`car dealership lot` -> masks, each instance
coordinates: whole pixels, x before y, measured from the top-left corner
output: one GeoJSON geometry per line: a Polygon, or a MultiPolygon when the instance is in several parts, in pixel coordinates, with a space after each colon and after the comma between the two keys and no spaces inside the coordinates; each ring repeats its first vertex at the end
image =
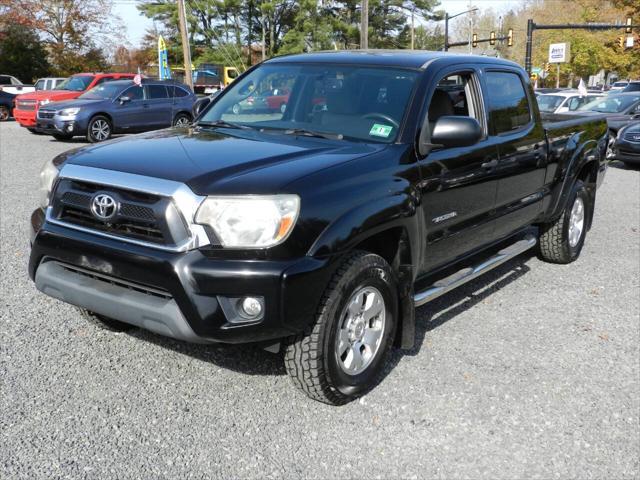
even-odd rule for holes
{"type": "Polygon", "coordinates": [[[547,265],[530,256],[521,257],[418,310],[419,342],[412,352],[396,351],[389,374],[371,394],[342,408],[315,403],[291,387],[278,357],[254,348],[187,345],[138,330],[131,334],[108,334],[85,323],[72,307],[38,293],[26,274],[28,251],[27,221],[37,199],[38,172],[44,160],[84,142],[57,142],[50,137],[33,135],[11,122],[0,124],[0,236],[1,240],[0,409],[0,478],[148,478],[269,477],[306,478],[353,477],[394,478],[635,477],[639,476],[640,424],[640,171],[612,167],[598,196],[595,221],[580,259],[570,266],[547,265]]]}

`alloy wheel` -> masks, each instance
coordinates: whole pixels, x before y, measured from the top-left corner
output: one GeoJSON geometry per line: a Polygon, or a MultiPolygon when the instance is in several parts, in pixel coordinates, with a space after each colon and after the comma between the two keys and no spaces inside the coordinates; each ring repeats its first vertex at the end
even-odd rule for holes
{"type": "Polygon", "coordinates": [[[91,128],[91,133],[94,138],[98,141],[103,141],[109,138],[110,134],[110,126],[105,120],[99,119],[92,123],[91,128]]]}
{"type": "Polygon", "coordinates": [[[580,240],[584,227],[585,214],[584,203],[580,197],[576,197],[570,214],[569,229],[569,243],[571,247],[576,247],[580,240]]]}

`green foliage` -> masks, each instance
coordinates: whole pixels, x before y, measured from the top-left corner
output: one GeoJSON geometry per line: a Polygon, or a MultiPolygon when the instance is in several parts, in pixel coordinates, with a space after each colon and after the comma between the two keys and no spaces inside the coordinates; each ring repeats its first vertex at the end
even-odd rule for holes
{"type": "Polygon", "coordinates": [[[2,32],[0,32],[0,72],[15,76],[27,84],[34,81],[39,77],[47,76],[50,70],[50,66],[47,60],[47,52],[34,30],[20,25],[11,25],[2,32]]]}

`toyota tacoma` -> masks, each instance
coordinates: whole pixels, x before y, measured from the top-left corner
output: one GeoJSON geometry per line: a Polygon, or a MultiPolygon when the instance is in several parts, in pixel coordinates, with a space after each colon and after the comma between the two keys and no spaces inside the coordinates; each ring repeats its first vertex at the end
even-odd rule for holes
{"type": "Polygon", "coordinates": [[[296,386],[314,399],[331,404],[343,404],[367,392],[379,381],[392,347],[412,348],[415,334],[416,308],[532,248],[545,261],[564,264],[577,260],[592,223],[596,193],[606,170],[607,126],[604,117],[554,116],[552,122],[542,122],[528,77],[522,67],[502,59],[431,52],[352,51],[305,54],[275,58],[249,69],[210,103],[192,125],[129,137],[65,153],[45,163],[41,175],[41,205],[32,213],[29,273],[39,291],[79,307],[88,320],[109,329],[142,328],[186,342],[252,344],[283,354],[285,365],[296,386]],[[262,95],[276,87],[289,92],[284,107],[273,111],[235,107],[249,97],[262,95]]]}

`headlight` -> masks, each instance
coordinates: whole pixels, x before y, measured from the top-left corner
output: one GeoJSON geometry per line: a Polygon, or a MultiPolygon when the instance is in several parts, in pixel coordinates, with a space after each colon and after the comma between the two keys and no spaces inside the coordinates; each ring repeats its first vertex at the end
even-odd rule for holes
{"type": "Polygon", "coordinates": [[[41,207],[46,209],[49,204],[49,199],[53,185],[59,173],[58,168],[54,165],[53,160],[48,160],[44,165],[40,173],[39,203],[41,207]]]}
{"type": "Polygon", "coordinates": [[[43,99],[45,100],[41,100],[38,102],[40,106],[48,105],[46,104],[50,103],[50,100],[49,99],[43,99]]]}
{"type": "Polygon", "coordinates": [[[272,196],[214,197],[208,197],[199,208],[196,214],[196,223],[210,226],[216,234],[224,247],[235,248],[264,248],[274,246],[284,241],[292,230],[297,219],[300,207],[300,198],[296,195],[276,195],[272,196]]]}
{"type": "Polygon", "coordinates": [[[80,109],[81,108],[69,108],[58,111],[58,115],[61,116],[68,117],[75,116],[79,113],[80,109]]]}

